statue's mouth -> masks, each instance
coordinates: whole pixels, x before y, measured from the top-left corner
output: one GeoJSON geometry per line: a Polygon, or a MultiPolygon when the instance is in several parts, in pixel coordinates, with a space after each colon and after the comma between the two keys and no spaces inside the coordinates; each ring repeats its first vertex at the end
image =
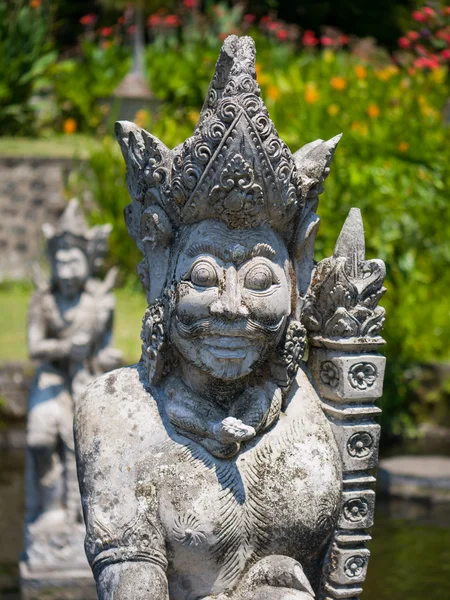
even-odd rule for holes
{"type": "Polygon", "coordinates": [[[214,357],[221,359],[233,359],[237,360],[245,358],[249,348],[253,343],[247,336],[243,336],[241,331],[240,333],[236,332],[237,333],[229,333],[225,336],[209,335],[202,338],[203,344],[208,347],[208,349],[214,357]]]}

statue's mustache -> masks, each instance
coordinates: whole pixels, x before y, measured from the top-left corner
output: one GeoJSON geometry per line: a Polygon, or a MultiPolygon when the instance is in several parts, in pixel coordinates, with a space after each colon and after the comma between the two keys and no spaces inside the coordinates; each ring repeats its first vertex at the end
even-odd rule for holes
{"type": "Polygon", "coordinates": [[[177,330],[182,337],[200,337],[206,335],[225,336],[240,336],[249,338],[262,337],[273,337],[277,336],[284,324],[285,320],[284,315],[276,324],[271,325],[248,318],[233,322],[226,321],[217,317],[212,317],[201,319],[188,324],[181,321],[177,315],[176,320],[177,330]]]}

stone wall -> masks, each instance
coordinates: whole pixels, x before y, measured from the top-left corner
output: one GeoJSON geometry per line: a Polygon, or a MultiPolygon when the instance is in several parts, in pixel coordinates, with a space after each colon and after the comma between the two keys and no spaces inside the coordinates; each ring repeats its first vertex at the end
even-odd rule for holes
{"type": "Polygon", "coordinates": [[[31,362],[6,362],[0,362],[0,449],[21,448],[25,446],[25,425],[27,409],[28,396],[35,370],[35,365],[31,362]]]}
{"type": "Polygon", "coordinates": [[[71,166],[71,159],[42,158],[0,158],[0,280],[30,277],[31,266],[42,251],[40,228],[44,222],[55,223],[65,206],[64,188],[71,166]]]}

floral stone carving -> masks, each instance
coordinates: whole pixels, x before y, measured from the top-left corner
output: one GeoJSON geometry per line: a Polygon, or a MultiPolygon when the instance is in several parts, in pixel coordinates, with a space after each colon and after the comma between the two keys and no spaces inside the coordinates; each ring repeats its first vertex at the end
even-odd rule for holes
{"type": "MultiPolygon", "coordinates": [[[[340,577],[348,579],[342,561],[329,561],[327,549],[336,547],[343,502],[343,466],[340,436],[336,436],[304,357],[310,323],[303,315],[314,307],[313,252],[318,220],[315,211],[339,137],[312,142],[292,154],[275,129],[264,106],[256,79],[254,42],[249,37],[225,39],[194,135],[173,150],[131,122],[119,122],[115,129],[127,166],[127,182],[132,201],[125,210],[126,224],[144,257],[138,269],[149,304],[142,324],[143,354],[139,364],[107,374],[86,389],[76,407],[75,430],[79,475],[87,531],[86,548],[101,600],[188,599],[248,600],[288,598],[303,599],[334,597],[329,590],[329,565],[339,564],[340,577]]],[[[330,309],[319,302],[314,310],[318,334],[326,335],[330,309]]],[[[344,258],[339,262],[359,301],[372,295],[354,283],[344,258]]],[[[337,375],[327,369],[329,383],[337,375]]]]}
{"type": "Polygon", "coordinates": [[[45,575],[47,585],[52,589],[52,578],[58,580],[58,573],[87,568],[83,550],[84,532],[76,471],[73,434],[73,410],[78,398],[84,387],[102,373],[118,366],[122,357],[119,351],[111,347],[114,298],[111,292],[115,279],[115,271],[110,271],[102,281],[93,277],[106,252],[106,244],[111,227],[107,225],[88,229],[76,199],[68,204],[55,230],[49,225],[44,225],[43,232],[46,239],[51,270],[51,280],[47,281],[36,271],[36,290],[30,302],[28,325],[28,344],[30,357],[39,363],[30,394],[27,421],[26,517],[25,528],[25,560],[21,563],[23,595],[28,598],[26,571],[35,582],[45,575]]]}

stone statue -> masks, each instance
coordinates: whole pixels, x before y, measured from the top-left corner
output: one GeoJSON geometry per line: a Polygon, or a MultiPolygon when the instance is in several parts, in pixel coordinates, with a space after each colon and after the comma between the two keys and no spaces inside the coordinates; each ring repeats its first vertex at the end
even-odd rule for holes
{"type": "Polygon", "coordinates": [[[35,282],[37,288],[30,302],[28,326],[28,345],[31,358],[40,361],[30,393],[27,423],[26,521],[25,532],[26,559],[22,564],[27,573],[86,568],[86,560],[83,551],[84,530],[76,471],[73,434],[73,418],[74,404],[85,386],[101,374],[120,365],[121,352],[111,347],[114,301],[111,291],[116,277],[116,270],[110,270],[103,281],[91,277],[101,264],[111,227],[106,225],[88,230],[76,199],[68,204],[55,229],[48,224],[43,226],[51,268],[51,280],[48,284],[38,273],[35,282]]]}
{"type": "Polygon", "coordinates": [[[255,50],[252,38],[229,36],[224,43],[194,135],[173,150],[131,122],[118,122],[117,135],[127,166],[127,182],[132,201],[124,213],[129,231],[145,257],[138,268],[149,301],[142,328],[143,349],[141,363],[103,376],[85,390],[76,408],[75,431],[78,473],[87,532],[86,549],[101,600],[213,600],[305,600],[313,598],[357,598],[365,576],[368,557],[366,528],[371,525],[374,495],[370,470],[377,462],[378,428],[373,400],[381,394],[384,359],[372,352],[384,342],[379,336],[385,312],[376,305],[383,292],[384,264],[378,260],[365,261],[363,229],[359,211],[352,209],[332,257],[314,265],[313,246],[319,220],[315,212],[339,137],[307,144],[293,155],[279,138],[262,101],[255,75],[255,50]],[[303,360],[308,341],[308,364],[303,360]]]}

